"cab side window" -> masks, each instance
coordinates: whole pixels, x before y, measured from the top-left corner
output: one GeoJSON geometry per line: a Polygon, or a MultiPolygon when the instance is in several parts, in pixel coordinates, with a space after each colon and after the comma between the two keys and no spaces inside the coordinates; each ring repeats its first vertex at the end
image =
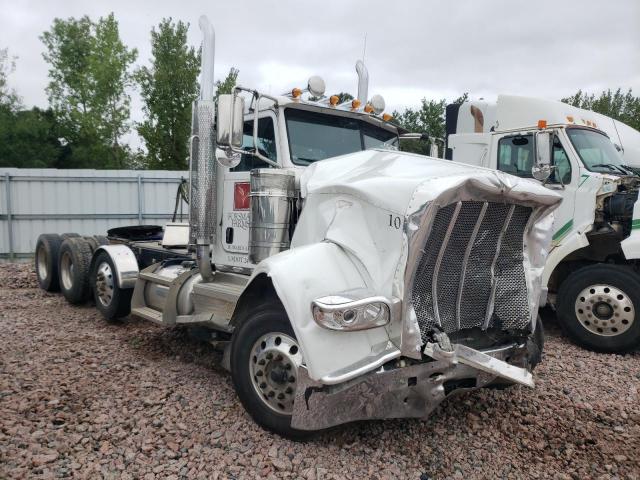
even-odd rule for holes
{"type": "MultiPolygon", "coordinates": [[[[274,126],[273,121],[271,117],[263,117],[258,120],[257,147],[260,153],[271,160],[277,161],[277,156],[274,126]]],[[[262,160],[255,156],[250,154],[242,154],[240,163],[229,171],[236,172],[249,171],[255,168],[270,168],[271,166],[262,160]]],[[[242,150],[253,150],[253,120],[244,122],[243,141],[242,150]]]]}
{"type": "Polygon", "coordinates": [[[532,169],[534,162],[533,135],[519,135],[515,136],[505,137],[499,140],[498,149],[498,169],[504,172],[521,177],[532,178],[532,169]]]}
{"type": "Polygon", "coordinates": [[[550,178],[550,183],[567,184],[571,183],[571,164],[559,138],[554,135],[552,165],[555,167],[550,178]]]}

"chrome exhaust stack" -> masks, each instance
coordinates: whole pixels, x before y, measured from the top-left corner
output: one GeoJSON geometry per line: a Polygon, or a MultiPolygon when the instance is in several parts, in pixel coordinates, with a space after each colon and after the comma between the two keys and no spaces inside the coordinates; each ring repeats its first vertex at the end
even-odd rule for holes
{"type": "Polygon", "coordinates": [[[368,98],[368,90],[369,76],[368,71],[363,61],[358,60],[355,67],[358,75],[358,89],[357,98],[363,106],[367,104],[368,98]]]}
{"type": "Polygon", "coordinates": [[[215,144],[214,122],[215,118],[215,104],[213,99],[214,79],[215,34],[213,27],[206,16],[200,16],[199,25],[203,35],[200,92],[199,99],[193,103],[192,112],[192,134],[190,140],[190,214],[189,218],[190,232],[190,243],[195,246],[197,263],[204,282],[209,281],[213,278],[211,263],[211,245],[215,242],[217,211],[215,144]]]}

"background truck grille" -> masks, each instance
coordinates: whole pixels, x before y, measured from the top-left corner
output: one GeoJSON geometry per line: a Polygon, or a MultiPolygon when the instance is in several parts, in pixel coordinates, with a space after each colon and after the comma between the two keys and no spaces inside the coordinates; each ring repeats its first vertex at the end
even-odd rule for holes
{"type": "Polygon", "coordinates": [[[420,328],[423,342],[427,333],[437,326],[447,333],[463,329],[497,327],[503,329],[525,329],[530,321],[528,294],[523,263],[524,231],[533,209],[521,205],[471,201],[462,201],[440,208],[436,215],[431,233],[427,240],[413,280],[412,302],[420,328]]]}

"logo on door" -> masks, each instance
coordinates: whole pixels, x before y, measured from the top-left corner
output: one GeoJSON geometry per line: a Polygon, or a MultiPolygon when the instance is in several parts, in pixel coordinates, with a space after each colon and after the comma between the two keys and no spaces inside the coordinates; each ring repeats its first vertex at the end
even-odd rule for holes
{"type": "Polygon", "coordinates": [[[250,207],[250,183],[246,182],[238,182],[234,184],[234,210],[248,210],[250,207]]]}

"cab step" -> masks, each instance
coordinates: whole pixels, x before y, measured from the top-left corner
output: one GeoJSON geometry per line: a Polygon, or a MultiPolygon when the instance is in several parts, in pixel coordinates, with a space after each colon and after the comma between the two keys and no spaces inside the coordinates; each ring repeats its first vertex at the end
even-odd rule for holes
{"type": "Polygon", "coordinates": [[[131,309],[131,315],[134,315],[161,325],[163,324],[163,314],[159,311],[149,307],[137,307],[131,309]]]}

